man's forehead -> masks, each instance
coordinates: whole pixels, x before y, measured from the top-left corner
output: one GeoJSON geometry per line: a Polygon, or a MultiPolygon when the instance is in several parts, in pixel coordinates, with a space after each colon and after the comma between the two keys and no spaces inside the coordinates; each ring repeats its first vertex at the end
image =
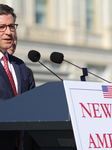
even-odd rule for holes
{"type": "Polygon", "coordinates": [[[0,24],[8,24],[6,25],[14,23],[14,19],[12,15],[10,14],[6,14],[8,15],[2,14],[4,15],[0,15],[0,24]]]}

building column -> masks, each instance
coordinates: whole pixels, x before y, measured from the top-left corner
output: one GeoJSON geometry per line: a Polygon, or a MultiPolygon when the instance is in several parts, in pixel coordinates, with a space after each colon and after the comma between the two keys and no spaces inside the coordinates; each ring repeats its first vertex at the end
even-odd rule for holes
{"type": "Polygon", "coordinates": [[[102,15],[103,20],[102,18],[103,26],[103,42],[102,40],[103,46],[104,48],[108,49],[112,48],[112,41],[111,43],[112,39],[112,32],[111,34],[112,30],[112,26],[111,15],[112,10],[111,9],[112,5],[112,1],[110,0],[103,0],[102,4],[103,2],[102,10],[103,8],[102,15]]]}
{"type": "Polygon", "coordinates": [[[66,29],[67,21],[67,9],[66,0],[60,0],[59,2],[58,15],[59,13],[58,17],[59,15],[59,21],[58,19],[59,23],[59,29],[64,30],[66,29]]]}
{"type": "Polygon", "coordinates": [[[49,24],[50,28],[55,29],[59,28],[58,27],[58,14],[57,10],[59,1],[57,0],[50,0],[49,3],[49,24]]]}
{"type": "Polygon", "coordinates": [[[35,21],[35,12],[36,14],[35,9],[35,2],[36,4],[35,0],[30,0],[26,1],[28,0],[24,0],[25,2],[24,1],[25,6],[24,4],[25,14],[25,24],[26,22],[27,26],[31,26],[34,25],[35,21]]]}
{"type": "Polygon", "coordinates": [[[68,39],[67,37],[68,44],[79,44],[83,43],[83,41],[84,35],[83,37],[84,32],[82,31],[85,31],[85,27],[84,26],[85,22],[84,18],[85,20],[85,0],[66,0],[67,2],[67,33],[68,37],[67,35],[68,39]]]}

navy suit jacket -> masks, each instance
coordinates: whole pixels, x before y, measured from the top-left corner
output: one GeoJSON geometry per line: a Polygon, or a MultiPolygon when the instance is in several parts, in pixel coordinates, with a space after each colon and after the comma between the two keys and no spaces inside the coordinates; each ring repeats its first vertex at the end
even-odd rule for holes
{"type": "MultiPolygon", "coordinates": [[[[26,66],[22,60],[14,56],[10,55],[9,56],[9,60],[12,64],[14,68],[16,75],[18,83],[18,94],[24,93],[25,92],[35,87],[35,84],[30,75],[28,70],[26,66]]],[[[13,97],[14,97],[13,89],[12,88],[8,77],[6,73],[2,64],[0,62],[0,103],[4,101],[8,100],[13,97]]],[[[14,150],[16,135],[16,131],[0,131],[0,150],[14,150]]]]}

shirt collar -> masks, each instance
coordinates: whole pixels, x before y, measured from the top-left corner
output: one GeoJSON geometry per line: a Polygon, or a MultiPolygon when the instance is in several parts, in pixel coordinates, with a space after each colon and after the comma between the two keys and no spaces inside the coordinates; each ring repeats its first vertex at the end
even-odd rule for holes
{"type": "MultiPolygon", "coordinates": [[[[4,54],[0,52],[0,60],[1,60],[4,54]]],[[[9,59],[7,51],[6,54],[5,54],[7,58],[8,61],[9,59]]]]}

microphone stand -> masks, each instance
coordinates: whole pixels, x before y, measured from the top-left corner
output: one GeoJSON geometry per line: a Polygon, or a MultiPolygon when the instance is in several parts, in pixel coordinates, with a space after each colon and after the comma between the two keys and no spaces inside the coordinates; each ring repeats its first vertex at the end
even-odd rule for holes
{"type": "Polygon", "coordinates": [[[86,81],[85,78],[85,76],[88,76],[88,73],[92,75],[98,77],[96,78],[100,78],[100,79],[105,81],[109,83],[112,83],[108,81],[92,73],[88,71],[87,72],[87,68],[82,68],[66,60],[63,60],[70,64],[80,69],[82,69],[83,73],[83,75],[81,77],[81,81],[86,81]]]}
{"type": "Polygon", "coordinates": [[[59,79],[62,81],[63,81],[60,77],[51,70],[49,68],[39,61],[38,62],[47,69],[59,79]]]}

